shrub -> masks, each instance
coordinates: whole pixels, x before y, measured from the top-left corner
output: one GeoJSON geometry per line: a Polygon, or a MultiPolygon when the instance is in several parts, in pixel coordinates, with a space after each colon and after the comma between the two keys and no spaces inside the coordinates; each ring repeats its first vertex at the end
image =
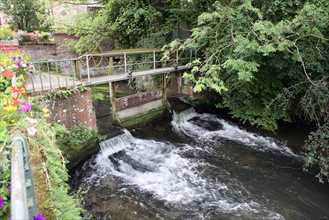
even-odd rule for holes
{"type": "Polygon", "coordinates": [[[13,31],[9,28],[4,26],[0,26],[0,40],[13,40],[15,37],[15,35],[13,31]]]}

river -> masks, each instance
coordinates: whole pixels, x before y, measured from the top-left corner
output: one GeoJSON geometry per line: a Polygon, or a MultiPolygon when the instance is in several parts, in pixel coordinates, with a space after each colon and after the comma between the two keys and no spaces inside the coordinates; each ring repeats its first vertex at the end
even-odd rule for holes
{"type": "Polygon", "coordinates": [[[174,113],[172,121],[161,119],[129,131],[123,130],[122,134],[102,142],[100,151],[76,170],[71,179],[71,185],[75,191],[79,191],[82,197],[83,205],[86,210],[84,217],[92,219],[112,219],[116,220],[131,219],[207,219],[211,220],[228,219],[329,219],[329,189],[328,184],[319,184],[314,172],[303,172],[304,157],[293,151],[286,141],[280,140],[255,133],[247,130],[214,114],[198,113],[191,108],[179,113],[174,113]]]}

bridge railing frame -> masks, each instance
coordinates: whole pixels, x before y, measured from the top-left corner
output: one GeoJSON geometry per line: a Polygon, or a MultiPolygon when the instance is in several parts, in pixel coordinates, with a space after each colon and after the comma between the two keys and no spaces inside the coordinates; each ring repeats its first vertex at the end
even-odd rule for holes
{"type": "Polygon", "coordinates": [[[28,89],[33,92],[49,90],[66,87],[66,88],[83,84],[90,84],[92,75],[95,77],[95,71],[97,70],[106,69],[103,74],[111,75],[109,69],[120,68],[124,71],[116,74],[131,74],[133,66],[139,66],[147,64],[150,64],[151,69],[155,70],[159,68],[159,64],[160,62],[162,67],[167,65],[174,67],[179,66],[182,61],[182,65],[192,61],[193,57],[193,51],[190,50],[189,56],[181,56],[178,51],[172,53],[169,59],[158,59],[156,56],[165,52],[165,50],[159,50],[155,49],[153,50],[143,50],[114,52],[95,54],[89,54],[83,55],[77,58],[58,60],[50,60],[34,62],[32,63],[35,69],[35,74],[29,79],[33,87],[28,89]],[[122,57],[124,62],[114,65],[110,65],[110,62],[106,65],[100,67],[91,65],[90,61],[95,57],[108,58],[109,60],[118,57],[122,57]],[[152,56],[149,61],[144,61],[136,63],[129,63],[128,57],[139,55],[144,55],[146,54],[151,54],[152,56]],[[60,68],[66,63],[69,63],[71,69],[67,73],[61,74],[60,68]]]}
{"type": "Polygon", "coordinates": [[[152,64],[153,70],[157,70],[157,64],[159,63],[163,63],[163,64],[172,62],[174,66],[175,65],[178,66],[180,61],[186,61],[191,62],[193,58],[193,51],[189,50],[190,52],[188,57],[182,57],[180,56],[178,51],[175,52],[174,57],[167,59],[161,59],[157,60],[156,58],[156,54],[161,54],[167,51],[165,50],[143,50],[139,51],[119,52],[113,52],[97,54],[91,54],[83,55],[78,58],[80,60],[86,60],[87,66],[87,83],[91,83],[91,70],[103,69],[114,68],[123,68],[124,72],[123,73],[127,75],[131,72],[130,67],[134,65],[151,64],[152,64]],[[91,57],[105,57],[109,58],[118,57],[123,57],[123,63],[118,65],[109,65],[101,67],[91,67],[87,61],[88,59],[89,61],[91,57]],[[128,61],[128,57],[132,55],[143,55],[146,54],[153,54],[153,60],[149,62],[129,63],[128,61]]]}

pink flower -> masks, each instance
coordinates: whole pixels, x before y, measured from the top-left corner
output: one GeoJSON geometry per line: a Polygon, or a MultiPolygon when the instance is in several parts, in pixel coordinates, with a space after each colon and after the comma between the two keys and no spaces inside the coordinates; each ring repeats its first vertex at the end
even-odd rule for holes
{"type": "Polygon", "coordinates": [[[1,209],[4,205],[4,201],[2,197],[0,195],[0,207],[1,209]]]}
{"type": "Polygon", "coordinates": [[[24,107],[20,109],[17,111],[21,113],[31,110],[31,107],[29,103],[27,102],[21,102],[20,104],[24,107]]]}
{"type": "Polygon", "coordinates": [[[42,214],[39,213],[37,216],[33,216],[33,220],[45,220],[45,219],[42,214]]]}

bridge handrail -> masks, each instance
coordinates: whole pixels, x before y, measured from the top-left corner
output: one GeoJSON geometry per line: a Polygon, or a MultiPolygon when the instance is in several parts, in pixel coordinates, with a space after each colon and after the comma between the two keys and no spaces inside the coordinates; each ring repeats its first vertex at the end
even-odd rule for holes
{"type": "Polygon", "coordinates": [[[26,140],[22,136],[18,135],[12,138],[13,147],[11,157],[11,206],[11,219],[31,219],[38,214],[36,203],[34,187],[31,169],[28,158],[28,148],[26,140]]]}
{"type": "Polygon", "coordinates": [[[85,84],[90,84],[92,77],[101,75],[96,71],[106,70],[105,74],[113,74],[115,70],[123,74],[128,75],[132,72],[140,68],[145,68],[144,64],[149,65],[150,70],[153,69],[155,71],[162,68],[171,66],[177,71],[177,66],[185,64],[192,61],[194,50],[188,50],[190,54],[184,53],[181,54],[177,51],[173,53],[165,59],[159,57],[159,54],[169,50],[163,50],[155,48],[151,48],[149,49],[134,49],[130,50],[114,51],[106,53],[96,54],[85,54],[77,58],[58,60],[44,60],[33,62],[35,73],[30,78],[28,83],[30,91],[36,92],[41,92],[58,88],[66,87],[67,88],[74,86],[85,84]],[[132,59],[130,58],[140,54],[141,55],[148,55],[144,60],[132,59]],[[109,61],[102,61],[103,57],[108,57],[109,61]],[[114,60],[117,55],[120,62],[114,60]],[[97,58],[98,55],[102,58],[97,58]]]}
{"type": "Polygon", "coordinates": [[[167,51],[165,50],[140,50],[142,51],[138,51],[116,52],[101,53],[97,54],[85,54],[76,59],[82,59],[83,57],[87,57],[96,56],[101,57],[116,56],[125,55],[137,54],[154,53],[161,53],[167,51]]]}

